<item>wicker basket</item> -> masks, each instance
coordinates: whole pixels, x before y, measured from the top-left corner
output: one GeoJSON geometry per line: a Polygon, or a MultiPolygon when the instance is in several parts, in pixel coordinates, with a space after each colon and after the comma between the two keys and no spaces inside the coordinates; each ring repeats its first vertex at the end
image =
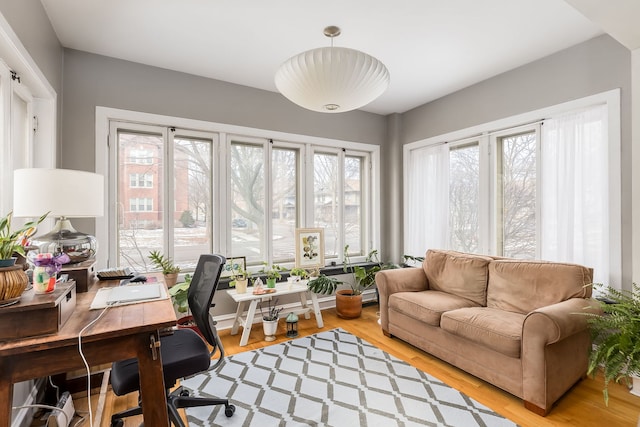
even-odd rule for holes
{"type": "Polygon", "coordinates": [[[3,301],[13,299],[19,297],[26,288],[28,283],[28,278],[21,265],[17,265],[13,266],[0,268],[0,302],[3,301]]]}

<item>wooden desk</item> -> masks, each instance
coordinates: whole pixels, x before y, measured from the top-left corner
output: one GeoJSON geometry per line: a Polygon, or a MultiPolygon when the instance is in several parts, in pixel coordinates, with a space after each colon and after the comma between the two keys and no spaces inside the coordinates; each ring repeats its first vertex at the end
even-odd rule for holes
{"type": "MultiPolygon", "coordinates": [[[[90,366],[136,357],[139,362],[142,401],[145,426],[169,426],[160,350],[152,351],[153,342],[159,343],[159,330],[176,325],[176,316],[170,299],[163,300],[109,308],[100,320],[82,334],[82,349],[90,366]]],[[[87,293],[77,294],[76,309],[72,316],[57,334],[0,342],[0,427],[9,427],[11,422],[13,383],[50,375],[63,373],[85,368],[78,350],[78,334],[86,325],[99,316],[102,310],[88,310],[98,287],[118,285],[119,281],[107,281],[94,285],[87,293]]]]}

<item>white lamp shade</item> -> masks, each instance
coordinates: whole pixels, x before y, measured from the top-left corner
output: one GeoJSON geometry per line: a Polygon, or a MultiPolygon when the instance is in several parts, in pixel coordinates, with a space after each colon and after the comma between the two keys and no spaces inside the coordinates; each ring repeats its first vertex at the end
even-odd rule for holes
{"type": "Polygon", "coordinates": [[[14,170],[13,209],[13,215],[17,217],[38,217],[45,213],[50,212],[50,217],[67,217],[72,218],[104,216],[104,176],[93,173],[75,170],[59,169],[30,168],[14,170]]]}
{"type": "Polygon", "coordinates": [[[320,112],[333,113],[345,112],[359,108],[371,102],[381,95],[388,87],[390,78],[389,73],[384,64],[377,59],[357,50],[339,47],[324,47],[303,52],[291,58],[281,65],[275,75],[275,84],[279,91],[291,101],[307,109],[320,112]]]}

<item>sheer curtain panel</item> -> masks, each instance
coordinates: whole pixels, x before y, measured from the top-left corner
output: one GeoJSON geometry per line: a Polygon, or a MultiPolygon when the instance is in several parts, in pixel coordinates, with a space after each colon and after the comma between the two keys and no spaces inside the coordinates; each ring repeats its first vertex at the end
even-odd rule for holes
{"type": "Polygon", "coordinates": [[[609,279],[609,209],[608,175],[607,124],[607,105],[602,105],[565,114],[544,121],[542,128],[541,149],[541,258],[550,260],[576,263],[594,268],[594,281],[607,283],[609,279]]]}
{"type": "Polygon", "coordinates": [[[449,243],[448,233],[449,203],[449,151],[446,143],[412,150],[410,155],[406,198],[407,196],[408,206],[404,231],[406,253],[411,255],[420,256],[424,255],[427,249],[447,248],[449,243]]]}

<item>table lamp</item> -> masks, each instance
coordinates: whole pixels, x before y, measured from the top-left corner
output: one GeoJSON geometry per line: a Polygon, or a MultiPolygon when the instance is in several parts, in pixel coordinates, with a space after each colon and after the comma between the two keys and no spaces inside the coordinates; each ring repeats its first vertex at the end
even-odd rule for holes
{"type": "Polygon", "coordinates": [[[95,237],[75,230],[67,218],[90,218],[104,215],[104,176],[84,171],[61,169],[30,168],[14,170],[13,211],[14,217],[38,217],[47,212],[50,217],[58,217],[58,221],[51,232],[34,238],[31,245],[38,247],[40,253],[66,253],[70,259],[70,263],[78,263],[93,258],[97,250],[97,241],[95,237]]]}

